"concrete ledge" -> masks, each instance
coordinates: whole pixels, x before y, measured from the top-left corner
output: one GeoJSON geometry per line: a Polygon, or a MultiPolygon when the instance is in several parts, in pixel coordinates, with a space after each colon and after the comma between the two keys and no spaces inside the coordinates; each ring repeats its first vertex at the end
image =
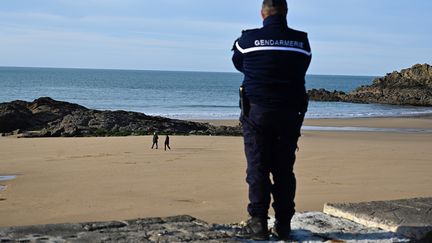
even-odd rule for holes
{"type": "MultiPolygon", "coordinates": [[[[216,243],[221,242],[244,242],[249,243],[253,241],[240,239],[236,237],[241,225],[237,224],[210,224],[186,215],[162,218],[149,218],[119,221],[42,225],[0,228],[0,242],[106,242],[159,242],[212,242],[216,243]]],[[[297,214],[293,217],[291,239],[287,242],[300,242],[319,243],[323,242],[382,243],[409,242],[410,240],[395,233],[385,231],[375,228],[369,228],[348,220],[334,217],[320,212],[306,212],[297,214]]],[[[269,242],[281,242],[272,236],[269,242]]],[[[270,218],[269,226],[273,226],[274,218],[270,218]]]]}
{"type": "Polygon", "coordinates": [[[415,198],[410,199],[387,201],[382,201],[355,203],[327,203],[324,207],[324,213],[334,216],[347,219],[369,227],[375,227],[400,234],[420,242],[432,242],[432,198],[415,198]]]}

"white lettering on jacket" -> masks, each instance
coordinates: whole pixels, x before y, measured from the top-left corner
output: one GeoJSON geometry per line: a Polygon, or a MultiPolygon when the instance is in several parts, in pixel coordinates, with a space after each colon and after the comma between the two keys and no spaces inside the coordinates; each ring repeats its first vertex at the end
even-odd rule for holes
{"type": "Polygon", "coordinates": [[[254,42],[255,46],[277,46],[292,47],[304,49],[304,43],[299,41],[285,40],[276,40],[270,39],[268,40],[262,39],[260,40],[255,40],[254,42]]]}

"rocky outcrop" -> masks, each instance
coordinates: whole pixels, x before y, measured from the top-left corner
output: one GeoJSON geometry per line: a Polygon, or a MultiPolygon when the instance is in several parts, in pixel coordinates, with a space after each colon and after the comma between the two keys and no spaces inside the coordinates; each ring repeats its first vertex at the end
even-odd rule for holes
{"type": "Polygon", "coordinates": [[[102,111],[90,109],[76,104],[54,100],[48,97],[42,97],[31,102],[19,101],[15,101],[7,103],[0,103],[0,133],[10,133],[18,129],[25,136],[33,137],[37,136],[44,137],[98,136],[143,135],[150,134],[156,131],[166,134],[175,134],[190,135],[194,134],[201,135],[241,135],[240,127],[213,126],[209,124],[172,119],[155,116],[149,116],[142,113],[122,111],[102,111]]]}
{"type": "Polygon", "coordinates": [[[308,95],[310,100],[317,101],[323,101],[334,102],[343,101],[345,100],[347,95],[344,92],[335,90],[331,92],[327,90],[323,89],[311,89],[313,90],[308,90],[308,95]]]}
{"type": "Polygon", "coordinates": [[[362,86],[353,91],[348,94],[338,91],[331,92],[326,90],[313,90],[309,91],[310,100],[319,101],[337,101],[357,103],[374,103],[400,105],[427,106],[432,106],[432,66],[425,64],[416,64],[410,68],[402,70],[399,72],[393,72],[388,74],[384,77],[378,78],[374,80],[372,85],[368,86],[362,86]]]}
{"type": "Polygon", "coordinates": [[[425,64],[422,65],[418,64],[410,68],[402,70],[399,72],[393,72],[388,74],[384,77],[373,80],[373,85],[360,87],[349,94],[349,99],[351,102],[372,103],[392,104],[399,105],[431,106],[432,106],[432,66],[425,64]]]}

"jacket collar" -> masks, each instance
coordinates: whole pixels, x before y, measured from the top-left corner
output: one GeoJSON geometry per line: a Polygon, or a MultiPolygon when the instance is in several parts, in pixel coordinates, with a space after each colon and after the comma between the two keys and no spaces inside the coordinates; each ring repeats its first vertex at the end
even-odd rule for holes
{"type": "Polygon", "coordinates": [[[271,15],[273,16],[269,16],[264,19],[263,24],[264,26],[273,25],[287,25],[287,21],[285,16],[281,15],[271,15]]]}

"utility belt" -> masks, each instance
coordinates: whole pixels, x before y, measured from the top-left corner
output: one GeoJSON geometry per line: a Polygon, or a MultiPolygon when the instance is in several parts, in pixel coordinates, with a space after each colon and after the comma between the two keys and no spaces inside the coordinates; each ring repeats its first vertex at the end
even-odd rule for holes
{"type": "Polygon", "coordinates": [[[240,102],[241,114],[243,116],[248,117],[250,111],[251,105],[255,104],[264,107],[271,109],[283,110],[300,112],[304,115],[307,111],[308,108],[309,98],[307,94],[304,95],[304,97],[300,97],[293,102],[285,102],[279,99],[260,99],[256,101],[250,101],[246,94],[245,89],[242,84],[239,89],[240,102]]]}

